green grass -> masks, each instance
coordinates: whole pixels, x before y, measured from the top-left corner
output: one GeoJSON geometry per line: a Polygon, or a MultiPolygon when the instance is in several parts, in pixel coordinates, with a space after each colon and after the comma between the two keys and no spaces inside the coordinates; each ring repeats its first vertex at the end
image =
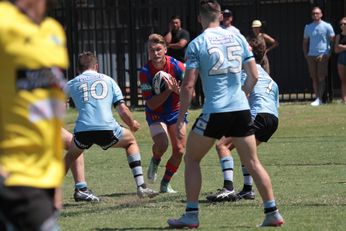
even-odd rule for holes
{"type": "MultiPolygon", "coordinates": [[[[287,223],[279,230],[345,230],[346,220],[346,106],[339,104],[330,104],[315,108],[308,105],[296,104],[285,104],[280,106],[280,121],[279,128],[268,144],[261,145],[258,150],[262,162],[271,176],[275,195],[280,210],[287,223]]],[[[180,216],[184,210],[185,199],[183,175],[184,163],[172,180],[172,184],[179,193],[174,195],[160,195],[153,199],[137,199],[135,184],[127,163],[124,151],[120,149],[110,149],[104,152],[98,147],[93,147],[85,153],[86,165],[86,171],[88,186],[103,199],[101,203],[76,203],[73,199],[73,191],[74,185],[70,172],[64,181],[64,208],[60,217],[60,223],[62,230],[95,230],[99,231],[132,230],[162,230],[167,229],[166,222],[167,218],[180,216]]],[[[263,220],[262,203],[258,194],[254,201],[243,201],[214,204],[208,204],[204,196],[222,186],[222,176],[215,150],[211,150],[202,162],[203,185],[200,200],[200,230],[253,230],[263,220]]],[[[142,124],[142,128],[135,134],[141,149],[143,169],[146,174],[151,151],[151,140],[144,117],[144,112],[136,111],[133,116],[142,124]]],[[[235,164],[234,180],[236,188],[240,189],[243,181],[238,157],[234,152],[235,164]]],[[[66,119],[67,128],[72,130],[76,113],[72,108],[68,113],[66,119]]],[[[189,116],[189,129],[200,112],[199,110],[192,110],[189,116]]],[[[159,180],[162,176],[165,163],[171,153],[167,151],[159,169],[159,180]]],[[[160,183],[155,183],[152,187],[158,190],[160,183]]]]}

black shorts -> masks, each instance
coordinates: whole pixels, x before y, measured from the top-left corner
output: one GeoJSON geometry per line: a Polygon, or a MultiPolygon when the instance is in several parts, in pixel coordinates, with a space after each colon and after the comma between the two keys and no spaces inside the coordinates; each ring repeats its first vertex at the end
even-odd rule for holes
{"type": "Polygon", "coordinates": [[[78,148],[83,149],[88,149],[94,144],[95,144],[99,145],[102,149],[106,150],[118,142],[119,140],[115,135],[113,130],[100,130],[98,131],[92,131],[76,132],[74,135],[74,142],[78,148]]]}
{"type": "Polygon", "coordinates": [[[267,113],[258,113],[256,116],[256,117],[254,122],[255,134],[256,139],[262,142],[267,142],[275,132],[277,130],[278,126],[278,118],[275,116],[271,114],[267,113]]]}
{"type": "Polygon", "coordinates": [[[202,114],[199,117],[195,122],[192,129],[195,133],[212,138],[219,139],[224,136],[227,137],[245,137],[254,134],[253,122],[251,118],[250,110],[243,110],[245,111],[240,111],[220,113],[202,114]]]}
{"type": "Polygon", "coordinates": [[[17,230],[37,231],[38,230],[52,230],[58,226],[56,220],[57,220],[56,211],[53,203],[54,193],[54,189],[44,189],[28,187],[20,187],[16,186],[8,187],[2,185],[0,189],[0,219],[3,221],[0,221],[2,228],[6,225],[5,224],[12,226],[17,230]]]}

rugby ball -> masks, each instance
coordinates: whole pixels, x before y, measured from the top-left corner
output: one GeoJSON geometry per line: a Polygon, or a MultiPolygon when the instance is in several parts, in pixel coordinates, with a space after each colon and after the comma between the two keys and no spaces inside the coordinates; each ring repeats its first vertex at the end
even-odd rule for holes
{"type": "Polygon", "coordinates": [[[160,71],[155,74],[152,82],[152,86],[154,90],[155,94],[159,94],[165,90],[166,88],[165,80],[163,78],[169,79],[170,77],[171,76],[167,73],[163,71],[160,71]]]}

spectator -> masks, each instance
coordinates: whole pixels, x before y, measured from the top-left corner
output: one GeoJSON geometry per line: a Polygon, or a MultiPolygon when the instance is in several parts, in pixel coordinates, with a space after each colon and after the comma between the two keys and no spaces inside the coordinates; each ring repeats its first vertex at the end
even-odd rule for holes
{"type": "Polygon", "coordinates": [[[265,46],[265,53],[263,57],[263,59],[260,63],[260,64],[267,73],[270,74],[270,68],[268,56],[267,57],[268,52],[275,48],[279,45],[277,41],[273,38],[267,34],[262,32],[262,22],[259,20],[254,20],[252,23],[252,32],[253,32],[252,36],[250,36],[249,40],[252,40],[250,39],[255,38],[261,43],[265,46]]]}
{"type": "Polygon", "coordinates": [[[341,82],[341,97],[342,103],[346,104],[346,17],[343,17],[340,21],[341,33],[336,36],[335,43],[335,48],[334,46],[335,51],[338,55],[338,65],[337,65],[339,77],[341,82]]]}
{"type": "Polygon", "coordinates": [[[228,10],[230,9],[225,9],[223,12],[223,18],[221,27],[225,29],[227,29],[235,33],[240,33],[239,29],[232,25],[233,19],[233,15],[232,11],[228,10]]]}
{"type": "Polygon", "coordinates": [[[313,84],[313,90],[315,94],[316,98],[311,104],[313,106],[318,106],[322,104],[322,98],[325,92],[326,78],[328,74],[328,66],[331,49],[331,44],[334,39],[335,34],[331,24],[328,23],[322,20],[323,13],[319,7],[313,7],[311,13],[313,22],[309,24],[305,25],[304,31],[303,48],[304,55],[307,61],[309,71],[313,84]]]}
{"type": "Polygon", "coordinates": [[[169,25],[169,29],[167,33],[165,34],[164,38],[166,42],[168,50],[167,54],[178,60],[182,62],[185,62],[185,51],[186,47],[190,40],[190,36],[189,32],[181,27],[181,17],[176,15],[171,17],[169,25]]]}
{"type": "Polygon", "coordinates": [[[45,16],[47,11],[52,7],[53,0],[12,0],[0,2],[0,74],[2,83],[0,87],[1,96],[0,101],[0,221],[1,230],[21,230],[32,231],[43,230],[50,231],[59,229],[56,219],[56,207],[61,200],[56,193],[62,182],[64,174],[63,155],[63,145],[61,133],[62,119],[65,110],[64,79],[62,70],[66,69],[68,65],[68,56],[66,48],[66,38],[62,26],[55,20],[45,16]]]}

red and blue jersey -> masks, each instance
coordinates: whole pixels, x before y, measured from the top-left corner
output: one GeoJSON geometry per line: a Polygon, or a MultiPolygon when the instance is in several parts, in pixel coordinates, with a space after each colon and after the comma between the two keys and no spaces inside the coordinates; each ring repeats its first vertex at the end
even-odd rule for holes
{"type": "MultiPolygon", "coordinates": [[[[156,69],[150,60],[146,65],[141,68],[139,78],[140,78],[142,94],[144,100],[148,100],[152,98],[155,94],[152,85],[153,78],[158,71],[164,71],[168,73],[177,80],[178,83],[181,83],[184,75],[185,67],[183,63],[169,56],[165,56],[166,60],[166,63],[163,69],[156,69]]],[[[164,103],[154,110],[151,110],[146,104],[146,113],[147,117],[153,117],[158,116],[167,115],[173,112],[179,111],[180,106],[179,99],[179,95],[173,92],[171,94],[164,103]]]]}

